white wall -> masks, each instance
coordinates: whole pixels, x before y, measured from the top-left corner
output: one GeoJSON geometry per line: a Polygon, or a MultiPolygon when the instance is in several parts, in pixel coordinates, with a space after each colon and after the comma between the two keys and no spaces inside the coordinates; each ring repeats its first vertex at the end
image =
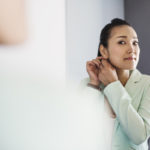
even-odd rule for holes
{"type": "Polygon", "coordinates": [[[46,78],[49,80],[56,80],[61,81],[65,79],[65,0],[26,0],[26,9],[29,31],[28,40],[23,44],[16,46],[0,46],[0,66],[1,74],[10,76],[14,75],[15,76],[31,76],[39,78],[46,78]]]}
{"type": "Polygon", "coordinates": [[[102,143],[101,132],[103,131],[103,127],[108,130],[104,122],[101,106],[102,106],[101,101],[85,98],[80,98],[69,91],[65,91],[62,86],[56,86],[55,90],[49,81],[57,80],[62,81],[65,77],[65,68],[67,72],[67,78],[70,78],[79,82],[82,78],[86,76],[85,63],[87,60],[96,56],[100,29],[108,21],[113,17],[119,16],[123,17],[123,1],[117,0],[112,4],[111,0],[107,2],[107,8],[102,0],[93,0],[79,1],[68,0],[65,10],[65,0],[27,0],[27,14],[29,26],[29,38],[24,44],[16,46],[0,46],[0,93],[0,134],[1,143],[0,141],[0,149],[13,150],[27,149],[38,150],[45,149],[68,150],[85,149],[89,150],[106,149],[100,147],[106,142],[102,143]],[[65,17],[67,17],[67,49],[65,52],[65,17]],[[112,10],[107,14],[103,12],[106,8],[112,10]],[[116,12],[117,7],[121,9],[116,12]],[[108,7],[108,2],[111,4],[108,7]]]}
{"type": "Polygon", "coordinates": [[[98,45],[100,31],[102,27],[114,17],[124,17],[123,0],[114,0],[116,1],[108,0],[75,0],[77,1],[71,0],[26,0],[27,16],[29,27],[29,38],[24,44],[16,46],[0,46],[0,62],[1,74],[8,75],[13,74],[11,75],[17,76],[21,74],[29,75],[45,78],[55,81],[55,80],[62,81],[66,79],[75,81],[75,84],[78,84],[87,74],[85,68],[85,64],[87,60],[91,59],[96,57],[98,45]]]}
{"type": "Polygon", "coordinates": [[[67,14],[66,18],[67,22],[66,21],[67,26],[66,29],[67,43],[66,48],[67,46],[66,55],[66,66],[67,80],[71,80],[75,82],[73,83],[78,85],[79,81],[84,78],[87,76],[85,65],[87,60],[89,60],[95,58],[97,54],[99,39],[100,32],[102,28],[106,23],[110,22],[111,19],[115,17],[124,18],[124,5],[123,0],[71,0],[67,0],[67,9],[66,7],[67,14]]]}

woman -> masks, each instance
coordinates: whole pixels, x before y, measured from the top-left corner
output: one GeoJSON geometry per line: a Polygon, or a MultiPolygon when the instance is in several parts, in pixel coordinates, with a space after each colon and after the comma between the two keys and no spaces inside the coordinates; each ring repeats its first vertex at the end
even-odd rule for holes
{"type": "Polygon", "coordinates": [[[108,113],[109,113],[110,119],[114,119],[114,124],[112,137],[111,142],[111,150],[148,150],[147,140],[149,136],[150,132],[150,76],[144,75],[139,72],[136,68],[139,60],[140,49],[138,43],[138,38],[136,33],[134,29],[125,21],[121,19],[116,19],[111,20],[111,23],[107,24],[103,29],[101,33],[98,54],[97,58],[87,62],[86,67],[89,77],[89,79],[84,80],[82,84],[87,85],[87,90],[94,90],[95,93],[101,93],[100,98],[101,100],[102,94],[105,103],[105,107],[108,113]]]}

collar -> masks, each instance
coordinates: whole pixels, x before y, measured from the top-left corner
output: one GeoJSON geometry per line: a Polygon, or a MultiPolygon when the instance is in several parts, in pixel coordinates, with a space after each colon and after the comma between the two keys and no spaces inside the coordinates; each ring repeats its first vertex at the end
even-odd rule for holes
{"type": "Polygon", "coordinates": [[[135,69],[136,70],[132,70],[131,73],[130,77],[127,82],[125,86],[125,88],[130,88],[128,87],[132,84],[138,83],[141,79],[142,75],[139,70],[135,69]]]}
{"type": "MultiPolygon", "coordinates": [[[[134,84],[139,82],[141,79],[142,75],[139,70],[135,69],[130,71],[130,76],[125,86],[126,89],[130,89],[131,84],[133,84],[134,82],[134,84]]],[[[100,89],[103,91],[105,87],[101,82],[100,87],[100,89]]]]}

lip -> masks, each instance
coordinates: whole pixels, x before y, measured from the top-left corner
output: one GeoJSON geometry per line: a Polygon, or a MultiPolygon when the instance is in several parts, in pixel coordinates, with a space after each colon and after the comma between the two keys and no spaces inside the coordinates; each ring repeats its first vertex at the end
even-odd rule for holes
{"type": "Polygon", "coordinates": [[[130,61],[135,60],[137,59],[134,57],[126,57],[128,58],[124,58],[124,60],[132,60],[130,61]]]}

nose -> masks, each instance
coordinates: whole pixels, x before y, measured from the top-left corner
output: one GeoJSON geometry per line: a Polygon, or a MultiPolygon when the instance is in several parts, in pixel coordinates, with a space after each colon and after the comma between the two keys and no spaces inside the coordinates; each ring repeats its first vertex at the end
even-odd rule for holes
{"type": "Polygon", "coordinates": [[[133,44],[129,44],[128,49],[128,53],[134,53],[135,52],[135,48],[133,44]]]}

